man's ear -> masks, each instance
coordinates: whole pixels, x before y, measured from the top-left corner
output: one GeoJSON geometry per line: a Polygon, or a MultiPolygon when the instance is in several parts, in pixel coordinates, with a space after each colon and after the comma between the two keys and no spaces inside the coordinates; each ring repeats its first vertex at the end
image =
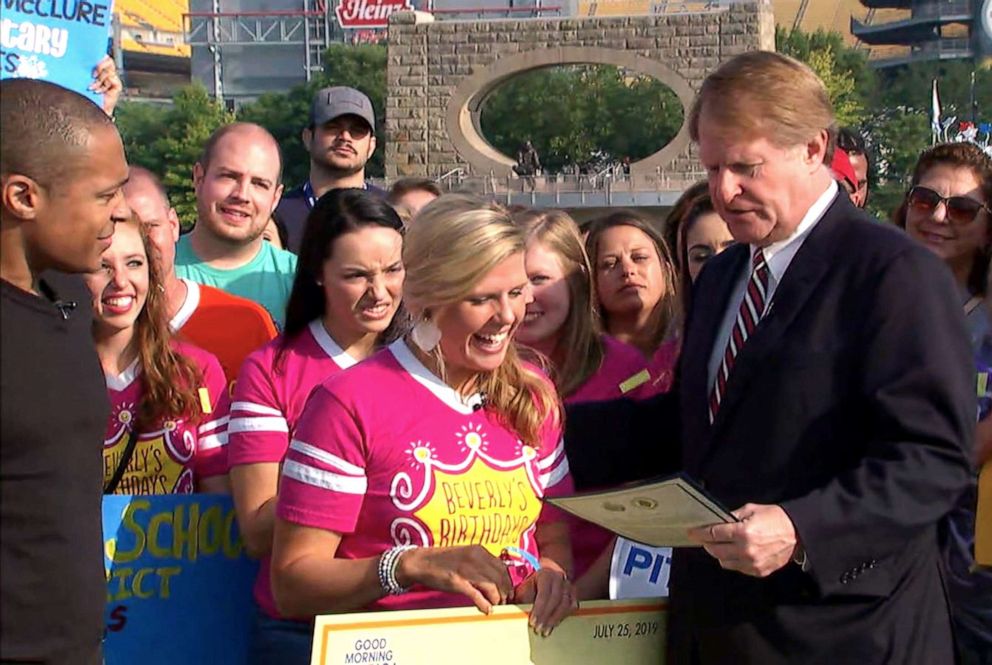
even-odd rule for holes
{"type": "Polygon", "coordinates": [[[373,132],[370,137],[369,148],[367,155],[367,159],[371,158],[371,157],[375,151],[377,144],[375,136],[373,132]]]}
{"type": "Polygon", "coordinates": [[[170,228],[173,242],[177,242],[180,236],[181,226],[176,210],[174,208],[170,207],[167,214],[167,218],[170,228]]]}
{"type": "Polygon", "coordinates": [[[310,144],[313,139],[313,132],[311,128],[304,128],[301,133],[301,141],[309,155],[310,152],[310,144]]]}
{"type": "Polygon", "coordinates": [[[26,221],[36,219],[40,208],[47,201],[47,194],[35,180],[27,176],[19,174],[12,174],[2,180],[2,202],[4,209],[16,218],[26,221]]]}
{"type": "Polygon", "coordinates": [[[203,167],[199,161],[194,163],[192,174],[192,177],[194,189],[198,189],[203,180],[205,175],[205,171],[203,167]]]}
{"type": "Polygon", "coordinates": [[[814,170],[821,165],[830,166],[825,164],[825,158],[830,137],[828,130],[824,129],[815,134],[807,143],[804,152],[804,160],[811,170],[814,170]]]}
{"type": "Polygon", "coordinates": [[[280,183],[276,189],[274,198],[272,206],[270,210],[270,216],[277,208],[284,190],[284,185],[280,183]]]}

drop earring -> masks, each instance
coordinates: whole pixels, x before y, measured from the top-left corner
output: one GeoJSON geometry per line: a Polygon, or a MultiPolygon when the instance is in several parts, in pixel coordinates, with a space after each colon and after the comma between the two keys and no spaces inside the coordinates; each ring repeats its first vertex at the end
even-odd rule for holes
{"type": "Polygon", "coordinates": [[[441,332],[434,322],[425,317],[420,319],[414,326],[410,333],[411,340],[425,353],[430,353],[439,344],[441,337],[441,332]]]}

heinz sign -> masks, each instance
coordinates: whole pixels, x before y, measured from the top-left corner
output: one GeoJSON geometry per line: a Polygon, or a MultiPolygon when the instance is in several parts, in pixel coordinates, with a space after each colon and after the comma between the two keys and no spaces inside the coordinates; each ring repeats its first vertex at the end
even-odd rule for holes
{"type": "Polygon", "coordinates": [[[345,29],[364,28],[387,28],[389,16],[397,11],[411,11],[415,9],[411,0],[342,0],[335,10],[340,26],[345,29]]]}

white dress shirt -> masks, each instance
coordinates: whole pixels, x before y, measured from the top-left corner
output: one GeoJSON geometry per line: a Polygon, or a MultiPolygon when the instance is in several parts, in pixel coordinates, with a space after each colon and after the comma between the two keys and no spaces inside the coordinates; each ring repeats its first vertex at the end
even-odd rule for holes
{"type": "MultiPolygon", "coordinates": [[[[768,266],[769,278],[765,312],[769,311],[777,288],[793,259],[808,235],[820,220],[838,193],[837,183],[832,180],[827,188],[810,207],[793,233],[785,239],[773,243],[764,248],[764,256],[768,266]]],[[[748,261],[733,290],[715,339],[708,365],[708,386],[712,387],[723,358],[751,274],[752,264],[748,261]]],[[[752,258],[759,247],[750,245],[750,254],[752,258]]]]}

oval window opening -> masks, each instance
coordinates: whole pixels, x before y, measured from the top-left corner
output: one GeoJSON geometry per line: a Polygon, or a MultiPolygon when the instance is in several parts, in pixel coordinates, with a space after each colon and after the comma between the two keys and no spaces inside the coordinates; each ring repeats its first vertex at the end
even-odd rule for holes
{"type": "Polygon", "coordinates": [[[532,145],[542,174],[598,173],[611,169],[622,169],[659,151],[676,137],[683,125],[684,109],[676,93],[654,77],[605,64],[555,66],[526,71],[510,78],[493,89],[482,102],[479,123],[482,136],[492,147],[518,163],[515,169],[525,175],[534,167],[534,156],[525,146],[532,145]]]}

